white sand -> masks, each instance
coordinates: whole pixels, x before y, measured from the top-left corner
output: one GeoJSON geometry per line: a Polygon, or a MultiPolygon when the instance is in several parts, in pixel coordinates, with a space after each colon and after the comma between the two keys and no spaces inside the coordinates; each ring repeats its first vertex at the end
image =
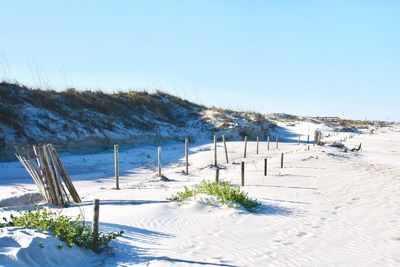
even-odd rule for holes
{"type": "MultiPolygon", "coordinates": [[[[260,144],[260,155],[255,155],[255,142],[249,142],[246,163],[246,182],[245,191],[262,202],[263,206],[258,215],[226,207],[218,208],[195,203],[180,205],[165,200],[172,194],[203,179],[214,179],[215,170],[209,166],[212,161],[211,144],[192,149],[190,176],[183,175],[184,166],[178,163],[171,163],[164,173],[172,182],[150,181],[155,172],[148,169],[135,167],[136,162],[140,162],[140,152],[121,154],[122,165],[121,190],[113,189],[115,185],[112,175],[112,154],[85,156],[85,163],[80,156],[64,157],[77,189],[84,201],[81,207],[89,222],[92,217],[92,200],[98,197],[101,201],[100,216],[102,230],[107,231],[125,230],[124,236],[113,243],[115,255],[96,261],[103,266],[177,266],[400,266],[400,132],[382,129],[375,135],[357,135],[346,142],[349,147],[357,147],[361,141],[364,149],[359,153],[346,153],[334,148],[312,146],[308,152],[305,144],[290,143],[280,144],[278,151],[271,142],[271,151],[266,151],[266,142],[260,144]],[[263,159],[266,155],[269,159],[269,176],[263,177],[263,159]],[[280,152],[286,152],[284,169],[279,168],[280,152]],[[80,168],[84,174],[78,175],[80,168]]],[[[240,164],[243,154],[243,142],[228,142],[230,163],[226,165],[221,143],[219,145],[220,178],[238,184],[240,180],[240,164]]],[[[19,171],[14,169],[0,187],[2,199],[17,194],[15,185],[27,190],[33,186],[24,184],[29,180],[19,179],[19,171]]],[[[22,258],[5,257],[4,249],[0,247],[0,265],[19,264],[29,264],[22,258]]],[[[93,266],[93,258],[89,256],[72,262],[70,266],[93,266]]],[[[47,256],[37,260],[37,264],[50,267],[53,262],[47,256]]],[[[171,158],[182,155],[184,149],[171,147],[171,158]]],[[[63,209],[65,214],[76,215],[80,213],[77,207],[63,209]]],[[[0,217],[9,215],[15,208],[0,208],[0,217]]],[[[8,235],[0,231],[0,243],[8,235]]],[[[3,170],[14,163],[0,166],[3,170]]],[[[141,151],[143,159],[147,153],[141,151]]]]}
{"type": "Polygon", "coordinates": [[[100,261],[99,256],[92,252],[93,251],[74,248],[58,248],[58,246],[61,242],[53,237],[31,229],[6,228],[2,228],[0,234],[0,266],[24,266],[28,267],[35,266],[76,266],[79,261],[85,262],[89,266],[93,266],[100,261]]]}

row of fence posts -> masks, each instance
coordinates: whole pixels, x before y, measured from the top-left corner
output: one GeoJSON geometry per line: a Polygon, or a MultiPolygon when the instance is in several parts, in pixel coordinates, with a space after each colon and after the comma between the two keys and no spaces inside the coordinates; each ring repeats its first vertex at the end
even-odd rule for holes
{"type": "MultiPolygon", "coordinates": [[[[241,186],[244,186],[245,184],[245,163],[243,160],[241,163],[241,186]]],[[[264,158],[264,176],[267,176],[268,174],[268,159],[266,158],[264,158]]],[[[284,165],[284,153],[281,153],[281,155],[280,168],[283,169],[284,165]]],[[[217,167],[217,178],[219,174],[219,169],[217,167]]],[[[216,182],[219,182],[219,179],[216,179],[216,182]]]]}
{"type": "MultiPolygon", "coordinates": [[[[244,156],[242,157],[246,158],[247,156],[247,143],[248,139],[246,135],[244,138],[244,145],[245,143],[244,150],[244,156]]],[[[259,152],[259,138],[257,135],[256,140],[256,153],[258,156],[259,152]]],[[[279,137],[275,137],[276,149],[280,148],[279,147],[279,137]]],[[[267,140],[267,150],[270,150],[270,138],[268,135],[267,140]]],[[[298,145],[300,145],[301,138],[302,137],[298,136],[298,145]]],[[[226,151],[226,145],[224,136],[222,136],[224,141],[225,149],[226,151]]],[[[307,144],[309,144],[309,134],[307,137],[307,144]]],[[[216,143],[215,138],[216,138],[214,135],[214,148],[216,143]]],[[[214,165],[216,165],[215,163],[214,165]]],[[[228,160],[227,161],[228,163],[228,160]]]]}
{"type": "MultiPolygon", "coordinates": [[[[114,165],[116,185],[116,189],[120,189],[119,180],[119,150],[118,145],[114,145],[114,165]]],[[[219,181],[219,171],[217,153],[217,137],[218,136],[214,135],[214,160],[213,164],[216,168],[216,181],[219,181]]],[[[185,174],[189,176],[189,138],[185,138],[185,174]]],[[[158,170],[158,177],[162,176],[161,156],[162,150],[159,145],[157,152],[158,170]]],[[[226,139],[224,135],[222,135],[222,139],[224,146],[224,148],[226,163],[229,163],[228,151],[227,148],[226,139]]],[[[247,156],[247,144],[248,138],[246,135],[244,138],[244,153],[243,157],[246,158],[247,156]]],[[[256,142],[256,154],[259,155],[259,138],[257,135],[256,142]]],[[[267,176],[267,159],[264,159],[264,175],[267,176]]],[[[279,147],[279,138],[275,136],[276,148],[277,150],[279,147]]],[[[270,138],[268,135],[267,140],[267,150],[270,150],[270,138]]],[[[282,152],[281,157],[281,168],[283,168],[283,159],[284,155],[282,152]]],[[[242,175],[242,186],[244,183],[244,173],[242,175]]],[[[307,139],[307,145],[309,143],[310,137],[308,134],[307,139]]],[[[244,172],[244,166],[244,162],[242,162],[242,171],[244,172]]],[[[300,145],[300,135],[298,138],[298,145],[300,145]]],[[[310,146],[308,145],[308,150],[310,150],[310,146]]]]}
{"type": "MultiPolygon", "coordinates": [[[[185,174],[188,175],[189,175],[189,142],[189,138],[185,138],[185,174]]],[[[158,147],[158,152],[157,156],[158,162],[158,177],[161,177],[162,175],[161,158],[161,147],[158,147]]]]}
{"type": "MultiPolygon", "coordinates": [[[[218,167],[217,156],[217,138],[214,134],[214,167],[216,167],[215,181],[219,184],[219,172],[220,168],[218,167]]],[[[241,186],[244,186],[245,176],[245,163],[243,160],[241,163],[241,186]]],[[[222,135],[222,139],[224,144],[224,148],[226,157],[226,163],[229,163],[226,142],[224,135],[222,135]]],[[[246,158],[247,156],[247,143],[248,139],[246,135],[244,138],[244,152],[243,157],[246,158]]],[[[264,176],[267,176],[268,172],[268,162],[267,158],[264,158],[264,176]]],[[[284,165],[284,153],[281,153],[280,164],[280,168],[283,169],[284,165]]],[[[259,138],[257,135],[256,140],[256,153],[258,156],[259,152],[259,138]]],[[[270,138],[268,135],[267,140],[267,150],[269,150],[270,146],[270,138]]],[[[279,147],[279,139],[277,136],[275,139],[277,150],[279,147]]],[[[298,136],[298,145],[300,145],[301,138],[302,137],[298,136]]],[[[309,134],[307,137],[307,144],[310,144],[309,143],[309,134]]],[[[310,146],[308,145],[307,147],[308,151],[310,150],[310,146]]]]}
{"type": "MultiPolygon", "coordinates": [[[[100,203],[99,199],[95,199],[93,205],[93,220],[92,225],[93,241],[92,248],[95,252],[99,252],[98,236],[99,238],[99,209],[100,203]]],[[[114,145],[114,167],[116,183],[116,189],[120,189],[119,182],[119,149],[118,145],[114,145]]],[[[214,134],[214,165],[216,168],[216,175],[215,179],[218,184],[219,182],[219,171],[217,155],[217,138],[214,134]]],[[[189,173],[189,138],[185,138],[185,174],[188,175],[189,173]]],[[[158,147],[157,160],[158,158],[158,176],[161,177],[162,175],[161,158],[161,147],[158,147]]],[[[241,186],[245,186],[245,163],[243,160],[241,163],[241,186]]],[[[224,135],[222,135],[222,140],[224,145],[224,149],[225,153],[226,163],[229,163],[228,153],[227,148],[226,139],[224,135]]],[[[268,159],[264,157],[264,176],[268,176],[268,159]]],[[[248,157],[247,156],[247,142],[248,138],[245,135],[244,141],[245,145],[244,152],[244,158],[248,157]]],[[[284,167],[284,153],[281,153],[280,169],[284,167]]],[[[256,139],[256,154],[259,155],[259,136],[256,139]]],[[[270,138],[268,135],[267,140],[267,150],[270,150],[270,138]]],[[[279,138],[277,137],[275,138],[276,144],[276,148],[279,149],[279,138]]],[[[307,144],[309,143],[310,138],[308,134],[307,139],[307,144]]],[[[298,145],[300,145],[300,135],[298,138],[298,145]]],[[[308,150],[310,150],[310,146],[308,145],[308,150]]]]}

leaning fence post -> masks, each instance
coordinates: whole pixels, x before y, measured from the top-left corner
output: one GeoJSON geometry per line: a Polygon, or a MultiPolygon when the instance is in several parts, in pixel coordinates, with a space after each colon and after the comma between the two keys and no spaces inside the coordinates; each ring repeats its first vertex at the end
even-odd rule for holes
{"type": "Polygon", "coordinates": [[[116,189],[120,189],[119,184],[119,154],[118,145],[114,145],[114,160],[115,166],[114,166],[116,182],[116,189]]]}
{"type": "Polygon", "coordinates": [[[242,160],[241,165],[241,186],[244,186],[245,182],[244,179],[245,181],[245,173],[244,175],[245,171],[245,164],[242,160]]]}
{"type": "Polygon", "coordinates": [[[217,139],[215,134],[214,136],[214,166],[218,167],[217,166],[217,139]]]}
{"type": "Polygon", "coordinates": [[[258,156],[259,152],[259,138],[257,135],[256,142],[257,140],[257,146],[256,153],[258,156]]]}
{"type": "Polygon", "coordinates": [[[157,156],[158,160],[158,176],[160,177],[162,176],[161,161],[161,148],[159,145],[158,150],[158,158],[157,156]]]}
{"type": "Polygon", "coordinates": [[[283,165],[284,153],[281,153],[281,168],[283,168],[283,165]]]}
{"type": "Polygon", "coordinates": [[[227,149],[226,140],[224,135],[222,135],[222,137],[224,145],[226,159],[226,163],[229,163],[228,154],[227,149]]]}
{"type": "Polygon", "coordinates": [[[186,163],[185,161],[186,169],[186,175],[189,175],[189,163],[188,159],[189,149],[189,139],[187,138],[185,138],[185,157],[186,163]]]}
{"type": "Polygon", "coordinates": [[[94,202],[93,207],[94,213],[93,215],[92,230],[93,241],[92,248],[95,252],[99,252],[98,242],[99,230],[99,199],[95,199],[94,202]]]}
{"type": "Polygon", "coordinates": [[[267,158],[265,158],[264,161],[264,176],[267,176],[267,158]]]}
{"type": "Polygon", "coordinates": [[[247,152],[247,137],[246,135],[244,140],[245,144],[244,153],[244,158],[246,158],[247,152]]]}

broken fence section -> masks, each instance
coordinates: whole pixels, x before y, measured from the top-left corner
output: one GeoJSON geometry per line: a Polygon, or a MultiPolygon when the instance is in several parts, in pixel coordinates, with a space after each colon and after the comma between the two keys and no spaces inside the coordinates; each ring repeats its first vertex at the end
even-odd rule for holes
{"type": "Polygon", "coordinates": [[[76,190],[53,145],[48,144],[41,146],[34,146],[31,148],[16,148],[16,156],[32,178],[40,192],[43,196],[47,203],[59,206],[63,206],[68,202],[70,202],[70,196],[75,203],[80,203],[81,200],[76,190]]]}

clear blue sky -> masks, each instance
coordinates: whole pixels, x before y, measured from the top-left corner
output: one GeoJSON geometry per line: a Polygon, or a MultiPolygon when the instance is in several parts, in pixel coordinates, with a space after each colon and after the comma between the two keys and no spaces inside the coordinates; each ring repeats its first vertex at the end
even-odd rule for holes
{"type": "Polygon", "coordinates": [[[353,1],[349,0],[335,1],[169,1],[13,1],[0,0],[0,79],[10,79],[34,86],[50,86],[55,88],[76,87],[82,89],[101,89],[109,91],[132,89],[145,89],[151,91],[157,88],[206,105],[215,105],[236,109],[249,109],[264,112],[283,112],[302,115],[336,115],[348,118],[400,120],[400,1],[353,1]]]}

